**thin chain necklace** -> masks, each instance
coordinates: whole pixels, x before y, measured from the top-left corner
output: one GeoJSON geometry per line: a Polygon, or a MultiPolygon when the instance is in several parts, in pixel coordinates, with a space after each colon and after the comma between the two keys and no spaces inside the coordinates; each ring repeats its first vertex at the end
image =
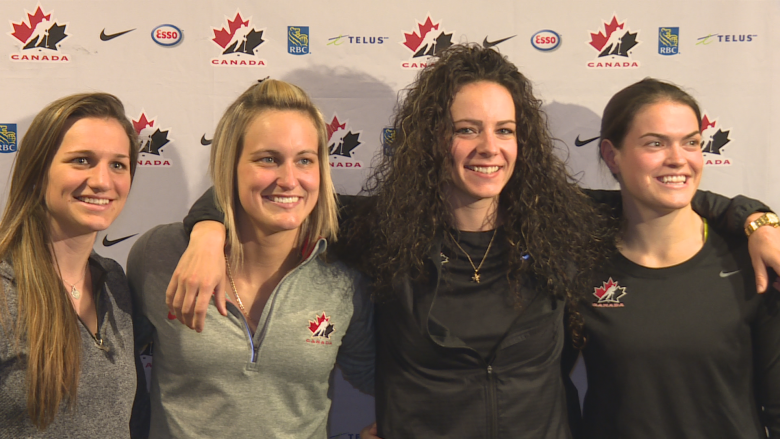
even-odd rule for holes
{"type": "Polygon", "coordinates": [[[484,263],[489,252],[491,248],[493,242],[496,235],[497,229],[495,229],[485,253],[478,267],[475,265],[469,255],[460,245],[455,239],[451,233],[447,229],[447,233],[451,239],[455,244],[466,256],[468,260],[474,271],[474,274],[471,278],[472,281],[476,283],[480,283],[480,276],[479,271],[484,263]]]}
{"type": "Polygon", "coordinates": [[[81,293],[76,287],[76,285],[83,281],[86,276],[86,266],[82,277],[81,279],[80,279],[76,282],[72,284],[68,283],[62,276],[60,272],[60,275],[62,280],[66,285],[67,286],[69,285],[71,289],[70,290],[70,295],[76,300],[80,299],[81,295],[81,293]]]}
{"type": "Polygon", "coordinates": [[[227,256],[225,256],[228,277],[235,297],[238,305],[243,314],[247,315],[245,308],[241,299],[237,291],[232,275],[230,264],[227,256]]]}

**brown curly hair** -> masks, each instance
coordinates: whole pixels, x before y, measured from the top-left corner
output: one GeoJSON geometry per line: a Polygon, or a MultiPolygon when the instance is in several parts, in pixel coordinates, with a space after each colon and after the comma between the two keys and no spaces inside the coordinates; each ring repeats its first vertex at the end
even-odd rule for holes
{"type": "MultiPolygon", "coordinates": [[[[480,81],[497,83],[508,90],[514,100],[518,153],[513,174],[499,196],[499,217],[511,249],[506,268],[511,285],[519,285],[522,279],[532,279],[537,286],[557,298],[566,298],[570,308],[569,326],[574,340],[582,342],[582,319],[577,309],[578,300],[590,287],[591,273],[610,248],[602,215],[570,178],[563,163],[554,153],[554,144],[539,100],[534,97],[530,81],[510,62],[498,52],[475,45],[455,45],[442,53],[433,65],[424,69],[406,91],[406,96],[396,109],[393,122],[396,136],[370,178],[366,188],[373,201],[346,226],[349,231],[346,241],[353,242],[348,259],[373,277],[375,300],[387,300],[393,297],[393,280],[406,275],[418,282],[426,277],[424,265],[438,234],[454,224],[447,200],[448,186],[452,184],[451,145],[454,129],[450,108],[455,96],[464,85],[480,81]]],[[[513,288],[516,292],[515,302],[520,306],[519,288],[513,288]]]]}

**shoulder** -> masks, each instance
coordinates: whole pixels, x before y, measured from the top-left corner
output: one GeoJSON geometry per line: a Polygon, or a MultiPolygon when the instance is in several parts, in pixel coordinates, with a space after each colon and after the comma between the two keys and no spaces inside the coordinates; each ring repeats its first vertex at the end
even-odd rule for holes
{"type": "Polygon", "coordinates": [[[358,271],[349,267],[342,262],[337,260],[333,261],[326,261],[324,255],[327,244],[323,238],[317,244],[314,254],[309,257],[303,264],[302,268],[299,275],[300,279],[321,291],[324,289],[330,294],[336,294],[341,293],[351,297],[356,289],[367,283],[367,278],[358,271]]]}
{"type": "Polygon", "coordinates": [[[136,242],[133,246],[134,250],[138,246],[144,248],[148,251],[157,251],[163,249],[185,249],[188,243],[189,237],[182,222],[177,223],[166,224],[156,226],[144,233],[136,242]]]}

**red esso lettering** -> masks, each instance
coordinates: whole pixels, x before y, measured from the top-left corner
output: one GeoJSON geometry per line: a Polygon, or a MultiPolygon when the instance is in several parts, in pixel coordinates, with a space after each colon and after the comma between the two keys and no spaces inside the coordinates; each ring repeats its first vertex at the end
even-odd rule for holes
{"type": "Polygon", "coordinates": [[[156,37],[160,39],[177,39],[178,37],[178,33],[174,31],[166,31],[158,30],[156,34],[156,37]]]}
{"type": "Polygon", "coordinates": [[[553,36],[537,36],[536,39],[536,43],[542,45],[540,44],[549,45],[553,45],[556,43],[557,39],[553,36]]]}

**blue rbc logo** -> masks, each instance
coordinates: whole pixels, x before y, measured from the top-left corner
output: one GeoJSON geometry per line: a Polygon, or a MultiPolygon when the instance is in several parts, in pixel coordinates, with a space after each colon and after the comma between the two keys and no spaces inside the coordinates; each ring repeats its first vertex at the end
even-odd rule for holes
{"type": "Polygon", "coordinates": [[[288,26],[288,53],[294,55],[302,55],[309,54],[309,26],[288,26]]]}
{"type": "Polygon", "coordinates": [[[0,153],[12,153],[17,151],[17,128],[16,124],[0,124],[0,153]]]}
{"type": "Polygon", "coordinates": [[[658,54],[666,56],[679,54],[679,27],[661,27],[659,30],[659,39],[658,54]]]}

